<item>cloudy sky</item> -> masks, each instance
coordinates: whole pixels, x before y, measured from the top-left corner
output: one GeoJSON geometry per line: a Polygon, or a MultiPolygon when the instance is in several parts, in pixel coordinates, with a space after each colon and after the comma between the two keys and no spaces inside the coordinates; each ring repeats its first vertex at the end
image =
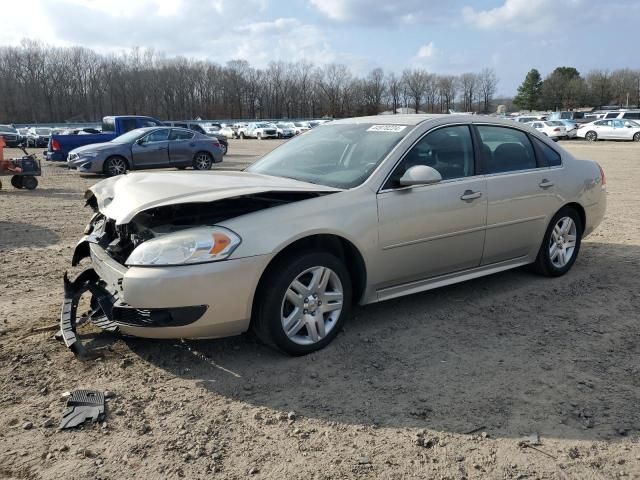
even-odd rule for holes
{"type": "Polygon", "coordinates": [[[135,46],[154,49],[167,54],[211,59],[220,63],[241,57],[255,66],[263,66],[274,60],[310,60],[317,63],[340,62],[349,65],[354,73],[362,74],[375,67],[399,72],[405,68],[421,67],[433,72],[456,74],[492,66],[500,78],[499,93],[511,96],[530,68],[538,68],[544,76],[559,65],[574,66],[584,73],[591,69],[640,68],[640,61],[635,47],[640,9],[640,0],[204,0],[2,0],[1,45],[18,44],[23,37],[58,45],[82,45],[103,52],[117,52],[135,46]]]}

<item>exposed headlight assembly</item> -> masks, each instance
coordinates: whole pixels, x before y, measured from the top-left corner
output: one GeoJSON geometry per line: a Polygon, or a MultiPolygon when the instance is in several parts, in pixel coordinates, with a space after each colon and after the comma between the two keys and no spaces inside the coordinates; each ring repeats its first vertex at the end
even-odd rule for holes
{"type": "Polygon", "coordinates": [[[162,266],[196,264],[223,260],[229,257],[241,242],[241,238],[233,232],[225,228],[217,227],[203,227],[191,228],[161,236],[147,241],[135,248],[125,263],[129,266],[162,266]]]}

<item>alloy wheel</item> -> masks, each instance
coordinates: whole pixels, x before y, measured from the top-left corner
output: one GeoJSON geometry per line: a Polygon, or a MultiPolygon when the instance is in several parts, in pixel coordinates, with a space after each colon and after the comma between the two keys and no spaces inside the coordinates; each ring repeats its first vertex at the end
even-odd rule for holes
{"type": "Polygon", "coordinates": [[[109,159],[107,167],[107,172],[110,176],[114,176],[123,174],[126,172],[127,166],[126,162],[123,158],[115,157],[110,159],[109,159]]]}
{"type": "Polygon", "coordinates": [[[301,345],[310,345],[319,342],[331,332],[337,323],[343,308],[344,291],[343,286],[337,274],[329,267],[317,266],[305,270],[292,281],[287,289],[281,305],[281,320],[283,329],[288,338],[295,343],[301,345]]]}
{"type": "Polygon", "coordinates": [[[594,142],[597,140],[597,134],[594,132],[588,132],[586,135],[586,139],[589,141],[594,142]]]}
{"type": "Polygon", "coordinates": [[[563,268],[569,263],[574,254],[577,237],[577,228],[573,219],[567,216],[558,220],[551,233],[549,244],[549,257],[552,264],[557,268],[563,268]]]}
{"type": "Polygon", "coordinates": [[[195,160],[195,168],[198,170],[205,170],[210,168],[211,164],[211,160],[208,154],[204,153],[200,153],[196,155],[195,160]]]}

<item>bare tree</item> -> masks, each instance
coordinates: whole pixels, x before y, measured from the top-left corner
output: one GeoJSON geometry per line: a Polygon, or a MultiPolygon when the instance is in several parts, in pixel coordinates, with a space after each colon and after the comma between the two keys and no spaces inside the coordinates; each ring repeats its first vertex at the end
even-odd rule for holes
{"type": "Polygon", "coordinates": [[[493,69],[485,68],[480,73],[478,77],[480,91],[482,96],[483,106],[483,112],[488,113],[490,110],[490,105],[497,88],[498,79],[493,69]]]}
{"type": "Polygon", "coordinates": [[[427,87],[428,75],[424,70],[418,69],[413,70],[404,70],[402,78],[404,83],[407,88],[410,97],[412,101],[415,113],[419,112],[423,97],[425,95],[425,91],[427,87]]]}

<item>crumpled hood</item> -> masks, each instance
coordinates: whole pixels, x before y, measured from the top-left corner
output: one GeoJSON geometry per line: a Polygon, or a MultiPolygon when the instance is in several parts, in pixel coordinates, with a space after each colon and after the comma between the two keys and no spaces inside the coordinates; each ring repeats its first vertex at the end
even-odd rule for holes
{"type": "Polygon", "coordinates": [[[137,214],[147,209],[168,205],[201,202],[209,202],[229,198],[272,191],[333,192],[340,191],[340,189],[279,177],[235,171],[199,172],[181,172],[131,173],[106,179],[92,186],[86,196],[95,195],[100,212],[109,218],[114,219],[117,224],[126,224],[137,214]]]}

